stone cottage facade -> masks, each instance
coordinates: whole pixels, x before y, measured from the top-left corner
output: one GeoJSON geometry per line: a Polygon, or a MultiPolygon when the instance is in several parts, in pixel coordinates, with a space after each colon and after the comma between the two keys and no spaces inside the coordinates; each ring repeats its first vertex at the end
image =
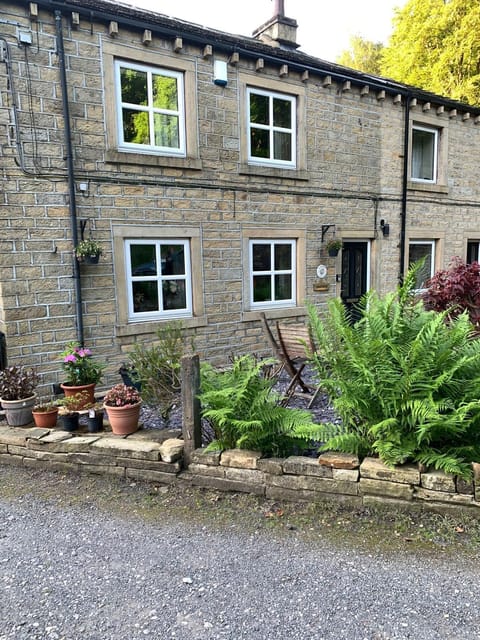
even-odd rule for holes
{"type": "Polygon", "coordinates": [[[36,364],[47,382],[61,381],[59,354],[68,340],[83,342],[109,363],[106,382],[118,381],[117,369],[135,340],[154,340],[156,329],[168,320],[181,319],[201,357],[223,364],[232,353],[269,353],[259,317],[304,319],[306,299],[322,309],[330,296],[340,296],[350,306],[371,286],[382,292],[393,289],[410,261],[426,255],[424,279],[455,256],[476,260],[480,245],[480,196],[476,159],[480,151],[480,109],[317,59],[297,50],[295,21],[284,15],[283,2],[276,0],[274,17],[249,37],[238,37],[106,0],[25,2],[0,0],[0,166],[1,170],[0,299],[0,362],[36,364]],[[103,252],[98,265],[79,263],[73,255],[78,240],[91,237],[100,242],[103,252]],[[338,257],[329,257],[326,247],[331,239],[340,239],[344,245],[338,257]]]}

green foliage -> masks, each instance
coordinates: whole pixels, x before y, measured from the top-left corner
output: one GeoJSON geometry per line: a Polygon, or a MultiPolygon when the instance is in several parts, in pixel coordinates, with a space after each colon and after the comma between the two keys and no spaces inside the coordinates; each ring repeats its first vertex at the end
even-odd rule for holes
{"type": "Polygon", "coordinates": [[[202,417],[208,420],[213,427],[215,439],[207,449],[221,450],[234,448],[258,450],[267,455],[284,455],[292,452],[313,440],[321,440],[334,434],[331,427],[313,424],[309,411],[287,408],[279,405],[280,396],[272,390],[276,379],[262,375],[264,370],[272,361],[257,361],[253,356],[245,355],[234,360],[231,368],[220,372],[207,363],[203,363],[201,369],[201,392],[199,396],[202,407],[202,417]]]}
{"type": "Polygon", "coordinates": [[[325,444],[324,448],[365,454],[377,454],[386,464],[394,465],[409,461],[427,462],[433,467],[467,476],[471,470],[466,463],[480,459],[480,341],[472,338],[471,325],[465,313],[449,323],[445,322],[447,312],[426,311],[422,302],[411,296],[415,275],[415,267],[409,272],[403,285],[395,292],[381,298],[373,292],[367,293],[360,306],[361,319],[352,326],[341,302],[337,298],[330,301],[327,318],[322,321],[313,307],[308,308],[314,339],[319,347],[317,354],[312,354],[312,361],[317,370],[322,385],[327,390],[347,432],[337,436],[325,444]]]}
{"type": "Polygon", "coordinates": [[[156,332],[157,340],[154,344],[136,343],[129,353],[129,368],[133,382],[141,384],[142,397],[145,402],[160,407],[162,416],[166,421],[181,389],[181,360],[186,350],[185,339],[183,333],[183,325],[181,321],[173,321],[167,323],[156,332]]]}
{"type": "Polygon", "coordinates": [[[349,49],[342,51],[335,61],[339,64],[367,73],[375,75],[380,75],[381,71],[381,65],[383,46],[382,42],[373,42],[365,39],[360,36],[355,35],[350,37],[349,49]]]}
{"type": "Polygon", "coordinates": [[[409,0],[402,9],[398,9],[393,21],[394,29],[388,44],[384,49],[381,67],[382,74],[404,83],[420,87],[424,89],[472,104],[480,104],[480,68],[478,64],[480,57],[480,5],[477,0],[409,0]]]}

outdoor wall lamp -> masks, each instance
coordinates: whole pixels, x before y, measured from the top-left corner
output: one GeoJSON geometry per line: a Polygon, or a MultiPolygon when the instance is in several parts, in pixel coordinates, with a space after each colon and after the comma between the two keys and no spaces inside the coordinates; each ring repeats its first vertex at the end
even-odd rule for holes
{"type": "Polygon", "coordinates": [[[381,219],[380,222],[380,227],[382,231],[384,237],[390,236],[389,235],[390,231],[390,227],[388,223],[386,223],[384,219],[381,219]]]}

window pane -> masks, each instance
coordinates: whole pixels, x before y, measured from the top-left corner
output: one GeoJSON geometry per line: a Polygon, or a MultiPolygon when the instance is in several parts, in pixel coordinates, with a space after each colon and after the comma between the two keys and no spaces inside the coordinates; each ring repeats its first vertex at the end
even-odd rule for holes
{"type": "Polygon", "coordinates": [[[141,244],[135,245],[131,244],[130,247],[130,257],[131,271],[133,276],[157,275],[156,254],[155,245],[141,244]]]}
{"type": "Polygon", "coordinates": [[[147,105],[148,101],[147,86],[147,73],[141,71],[130,69],[121,68],[121,91],[122,101],[125,102],[138,105],[147,105]]]}
{"type": "Polygon", "coordinates": [[[432,181],[435,179],[434,172],[435,134],[434,132],[413,129],[413,134],[412,178],[432,181]]]}
{"type": "Polygon", "coordinates": [[[177,116],[173,116],[158,114],[154,114],[155,140],[155,145],[172,148],[179,148],[179,119],[177,116]]]}
{"type": "Polygon", "coordinates": [[[274,132],[274,158],[279,160],[283,160],[290,161],[292,156],[291,145],[291,134],[283,132],[274,132]]]}
{"type": "Polygon", "coordinates": [[[266,275],[264,276],[253,276],[253,302],[263,302],[272,300],[271,283],[271,277],[266,275]]]}
{"type": "Polygon", "coordinates": [[[123,119],[123,133],[124,141],[137,144],[150,144],[149,120],[147,112],[142,112],[126,109],[122,109],[123,119]]]}
{"type": "Polygon", "coordinates": [[[269,100],[268,96],[266,96],[250,93],[250,122],[260,124],[269,124],[269,100]]]}
{"type": "Polygon", "coordinates": [[[185,266],[184,245],[161,245],[162,275],[185,275],[185,266]]]}
{"type": "Polygon", "coordinates": [[[292,276],[288,274],[281,275],[275,275],[275,301],[284,300],[288,300],[292,298],[292,276]]]}
{"type": "Polygon", "coordinates": [[[418,289],[424,288],[428,279],[433,275],[432,269],[433,259],[432,251],[433,249],[430,243],[421,244],[419,243],[409,245],[409,263],[410,265],[424,258],[425,258],[425,262],[422,268],[417,274],[415,288],[418,289]]]}
{"type": "Polygon", "coordinates": [[[276,244],[274,249],[275,255],[275,270],[290,270],[292,265],[291,244],[276,244]]]}
{"type": "Polygon", "coordinates": [[[254,244],[252,250],[253,262],[252,269],[254,272],[263,271],[269,271],[271,268],[271,244],[254,244]]]}
{"type": "Polygon", "coordinates": [[[269,131],[252,128],[251,131],[251,153],[252,157],[270,158],[269,131]]]}
{"type": "Polygon", "coordinates": [[[178,102],[177,79],[171,77],[152,74],[153,94],[153,106],[157,108],[178,111],[178,102]]]}
{"type": "Polygon", "coordinates": [[[273,98],[273,122],[274,126],[279,127],[291,129],[291,103],[290,101],[277,98],[273,98]]]}
{"type": "Polygon", "coordinates": [[[133,308],[135,313],[144,312],[158,311],[159,309],[158,290],[156,282],[137,281],[132,283],[133,299],[133,308]]]}
{"type": "Polygon", "coordinates": [[[184,280],[165,280],[162,284],[163,298],[164,310],[179,309],[185,309],[187,305],[186,300],[186,289],[184,280]]]}

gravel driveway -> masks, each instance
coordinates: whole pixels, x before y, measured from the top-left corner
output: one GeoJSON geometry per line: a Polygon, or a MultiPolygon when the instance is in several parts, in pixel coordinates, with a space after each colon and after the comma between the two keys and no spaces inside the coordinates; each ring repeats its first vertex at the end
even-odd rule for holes
{"type": "MultiPolygon", "coordinates": [[[[86,479],[0,467],[0,640],[135,640],[143,637],[164,640],[288,640],[479,639],[480,625],[477,582],[480,578],[480,563],[466,556],[417,551],[400,554],[378,550],[362,551],[334,540],[304,537],[294,528],[280,532],[245,526],[233,516],[221,525],[177,514],[149,517],[148,501],[156,498],[141,487],[132,499],[116,480],[109,484],[102,479],[86,479]]],[[[223,506],[212,504],[212,514],[223,506]]]]}

